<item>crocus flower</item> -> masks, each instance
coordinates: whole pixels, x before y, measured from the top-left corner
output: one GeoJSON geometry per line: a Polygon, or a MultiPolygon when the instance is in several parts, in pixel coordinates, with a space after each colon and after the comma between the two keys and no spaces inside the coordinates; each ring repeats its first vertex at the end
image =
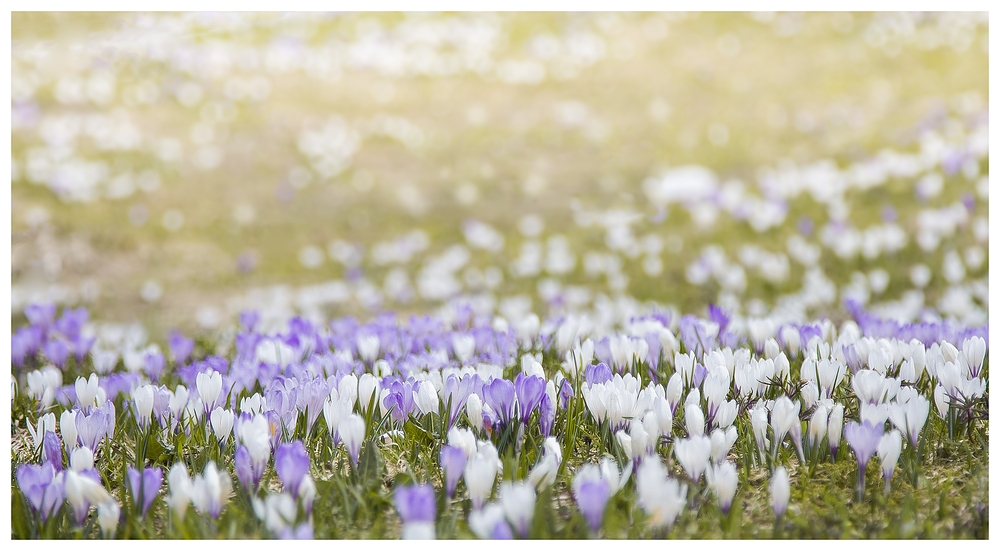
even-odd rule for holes
{"type": "Polygon", "coordinates": [[[79,525],[83,524],[89,511],[90,506],[112,498],[105,488],[95,479],[100,480],[100,476],[94,471],[85,471],[78,474],[71,470],[65,470],[65,496],[73,511],[75,521],[79,525]]]}
{"type": "Polygon", "coordinates": [[[50,463],[58,471],[63,469],[62,444],[55,432],[48,431],[44,433],[42,449],[42,456],[43,462],[50,463]]]}
{"type": "Polygon", "coordinates": [[[844,427],[844,406],[841,404],[835,404],[830,413],[829,418],[827,435],[832,457],[836,459],[838,449],[844,427]]]}
{"type": "Polygon", "coordinates": [[[888,433],[884,434],[880,440],[877,449],[877,453],[880,459],[885,482],[884,493],[888,495],[890,488],[891,479],[901,452],[902,436],[898,430],[893,430],[888,433]]]}
{"type": "Polygon", "coordinates": [[[39,417],[37,424],[37,429],[33,427],[30,423],[27,423],[28,430],[32,437],[35,451],[37,451],[43,444],[45,434],[48,432],[54,432],[56,428],[56,419],[54,413],[51,412],[39,417]]]}
{"type": "Polygon", "coordinates": [[[218,470],[213,460],[206,465],[202,475],[195,476],[191,483],[191,502],[199,513],[208,514],[213,518],[217,519],[226,501],[228,501],[231,490],[231,480],[227,472],[218,470]]]}
{"type": "Polygon", "coordinates": [[[876,452],[885,428],[881,425],[874,425],[867,421],[860,424],[851,420],[844,428],[844,436],[855,455],[859,464],[859,481],[858,485],[859,501],[863,494],[866,465],[876,452]]]}
{"type": "Polygon", "coordinates": [[[440,463],[444,474],[445,482],[445,492],[447,497],[451,499],[457,485],[458,481],[462,476],[467,460],[466,452],[459,448],[448,445],[442,446],[440,457],[440,463]]]}
{"type": "Polygon", "coordinates": [[[96,410],[87,415],[77,414],[75,420],[80,444],[91,449],[96,449],[101,440],[106,436],[111,429],[110,424],[111,420],[106,412],[100,410],[96,410]]]}
{"type": "Polygon", "coordinates": [[[356,414],[352,414],[341,421],[338,431],[349,455],[353,465],[357,466],[361,445],[365,436],[365,423],[363,418],[356,414]]]}
{"type": "Polygon", "coordinates": [[[226,410],[221,408],[217,408],[210,414],[210,420],[211,426],[216,437],[220,443],[225,443],[232,431],[235,419],[235,414],[230,410],[226,410]]]}
{"type": "Polygon", "coordinates": [[[434,525],[436,512],[434,491],[433,486],[425,484],[399,487],[395,493],[395,505],[403,524],[402,539],[435,539],[435,533],[434,525]]]}
{"type": "Polygon", "coordinates": [[[146,468],[141,472],[130,466],[127,470],[130,493],[132,497],[132,502],[135,507],[140,509],[141,515],[144,518],[157,495],[162,484],[163,476],[162,468],[156,467],[146,468]]]}
{"type": "Polygon", "coordinates": [[[636,473],[636,485],[638,501],[643,510],[649,515],[651,525],[657,527],[665,527],[669,529],[674,523],[686,504],[687,486],[679,483],[676,479],[669,477],[661,461],[657,458],[650,458],[640,464],[636,473]]]}
{"type": "Polygon", "coordinates": [[[210,411],[215,408],[217,402],[222,392],[222,377],[220,373],[216,371],[198,373],[196,380],[196,385],[199,396],[205,411],[210,411]]]}
{"type": "Polygon", "coordinates": [[[544,378],[532,375],[528,375],[522,372],[517,375],[514,382],[514,391],[518,405],[521,422],[526,424],[531,414],[538,405],[545,394],[545,387],[546,383],[544,378]]]}
{"type": "Polygon", "coordinates": [[[801,405],[798,401],[793,401],[786,396],[782,396],[776,399],[770,413],[771,425],[775,440],[773,445],[779,446],[786,435],[791,429],[793,424],[799,422],[798,416],[801,405]]]}
{"type": "Polygon", "coordinates": [[[907,436],[911,445],[916,447],[919,439],[920,434],[926,422],[929,412],[930,402],[922,396],[917,395],[904,403],[894,403],[889,406],[888,415],[893,424],[898,429],[907,436]]]}
{"type": "Polygon", "coordinates": [[[586,465],[573,479],[573,494],[579,508],[593,533],[598,532],[603,524],[603,517],[607,502],[611,495],[611,491],[607,482],[599,475],[589,474],[597,470],[586,469],[586,465]]]}
{"type": "Polygon", "coordinates": [[[170,508],[180,519],[184,518],[188,506],[192,500],[192,494],[194,490],[192,481],[183,462],[177,462],[170,470],[168,474],[169,492],[169,496],[165,499],[170,508]]]}
{"type": "Polygon", "coordinates": [[[178,365],[184,364],[192,352],[194,347],[194,341],[186,338],[178,331],[174,330],[169,333],[168,344],[170,351],[178,365]]]}
{"type": "Polygon", "coordinates": [[[685,439],[679,439],[674,442],[674,452],[675,456],[685,471],[693,480],[698,481],[710,464],[712,449],[712,442],[710,436],[700,435],[685,439]]]}
{"type": "Polygon", "coordinates": [[[790,485],[787,471],[784,466],[778,466],[775,470],[771,478],[770,488],[771,496],[771,504],[776,516],[779,521],[787,509],[790,496],[790,485]]]}
{"type": "Polygon", "coordinates": [[[100,527],[102,535],[106,538],[110,538],[114,536],[116,530],[121,517],[121,510],[119,504],[113,499],[101,501],[97,506],[98,516],[98,523],[100,527]]]}
{"type": "Polygon", "coordinates": [[[507,540],[513,538],[513,534],[509,526],[505,520],[505,515],[502,506],[497,503],[490,503],[480,509],[472,510],[468,516],[468,523],[471,530],[481,539],[507,540]]]}
{"type": "Polygon", "coordinates": [[[133,389],[132,394],[136,418],[140,426],[144,427],[148,426],[152,414],[153,404],[153,388],[149,385],[144,385],[133,389]]]}
{"type": "Polygon", "coordinates": [[[515,401],[515,386],[513,382],[500,378],[496,378],[490,383],[483,386],[483,397],[485,402],[499,417],[499,422],[504,425],[508,424],[514,415],[515,401]]]}
{"type": "Polygon", "coordinates": [[[282,444],[275,450],[274,457],[275,470],[282,482],[283,486],[289,490],[293,495],[298,496],[299,486],[309,471],[309,457],[301,441],[297,440],[291,443],[282,444]]]}
{"type": "Polygon", "coordinates": [[[548,438],[551,434],[552,429],[555,421],[555,411],[553,403],[548,395],[543,395],[539,405],[539,425],[542,436],[548,438]]]}
{"type": "Polygon", "coordinates": [[[43,523],[52,514],[57,512],[65,498],[64,491],[64,473],[58,473],[51,464],[46,463],[41,465],[25,464],[18,465],[16,471],[17,484],[21,492],[34,510],[38,512],[43,523]]]}
{"type": "Polygon", "coordinates": [[[710,467],[706,472],[706,479],[709,487],[716,496],[720,508],[724,514],[728,514],[730,508],[738,486],[738,473],[735,465],[729,461],[725,461],[717,465],[710,467]]]}
{"type": "Polygon", "coordinates": [[[74,388],[76,392],[76,404],[85,412],[96,406],[96,401],[100,385],[100,380],[97,374],[92,373],[88,379],[79,376],[75,382],[74,388]]]}
{"type": "Polygon", "coordinates": [[[474,509],[480,509],[492,491],[493,486],[498,470],[498,454],[493,444],[485,443],[480,448],[476,455],[467,462],[464,472],[465,483],[474,509]]]}
{"type": "Polygon", "coordinates": [[[505,482],[501,483],[498,494],[501,505],[508,520],[522,538],[527,538],[530,521],[533,517],[536,495],[532,484],[522,481],[517,482],[505,482]]]}
{"type": "Polygon", "coordinates": [[[83,447],[78,447],[71,453],[69,463],[72,470],[79,473],[80,472],[94,468],[94,457],[93,453],[89,448],[83,447]]]}

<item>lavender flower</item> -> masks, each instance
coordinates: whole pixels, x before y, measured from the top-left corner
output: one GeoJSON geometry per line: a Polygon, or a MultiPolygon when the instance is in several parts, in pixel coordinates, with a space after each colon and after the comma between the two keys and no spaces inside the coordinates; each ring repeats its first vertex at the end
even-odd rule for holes
{"type": "Polygon", "coordinates": [[[274,459],[274,467],[284,487],[288,489],[293,495],[298,496],[300,484],[309,471],[310,461],[303,444],[300,439],[288,444],[282,444],[275,450],[274,459]]]}
{"type": "Polygon", "coordinates": [[[451,499],[459,480],[462,476],[467,460],[467,456],[465,451],[457,447],[449,445],[442,446],[440,457],[440,462],[445,478],[445,492],[447,497],[451,499]]]}
{"type": "Polygon", "coordinates": [[[136,469],[130,466],[127,470],[130,493],[133,505],[140,510],[141,516],[145,517],[147,513],[158,493],[162,484],[163,476],[163,472],[161,468],[157,467],[145,468],[141,473],[136,469]]]}
{"type": "Polygon", "coordinates": [[[884,427],[867,421],[860,424],[850,420],[843,429],[844,436],[855,455],[859,464],[858,500],[862,499],[864,488],[866,467],[869,461],[876,452],[884,431],[884,427]]]}
{"type": "Polygon", "coordinates": [[[404,486],[397,489],[394,496],[396,508],[403,523],[402,539],[435,539],[434,525],[436,512],[435,499],[433,486],[422,484],[411,486],[404,486]]]}

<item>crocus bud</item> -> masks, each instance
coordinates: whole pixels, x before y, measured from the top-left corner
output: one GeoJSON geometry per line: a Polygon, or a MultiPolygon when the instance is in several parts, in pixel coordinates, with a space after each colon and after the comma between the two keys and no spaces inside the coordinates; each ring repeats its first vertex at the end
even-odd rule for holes
{"type": "Polygon", "coordinates": [[[221,394],[222,390],[222,377],[220,373],[216,371],[212,371],[208,373],[203,372],[198,374],[196,378],[196,385],[200,399],[206,411],[213,410],[221,394]]]}
{"type": "Polygon", "coordinates": [[[836,458],[837,452],[841,438],[844,425],[844,406],[841,404],[835,404],[830,414],[829,419],[827,435],[832,457],[836,458]]]}
{"type": "Polygon", "coordinates": [[[787,508],[790,496],[790,484],[788,474],[784,466],[779,466],[774,472],[772,476],[770,485],[771,497],[771,504],[777,518],[780,520],[787,508]]]}
{"type": "Polygon", "coordinates": [[[479,431],[483,431],[483,404],[481,398],[476,394],[470,394],[466,404],[466,412],[471,426],[479,431]]]}
{"type": "Polygon", "coordinates": [[[521,481],[512,483],[508,482],[501,483],[499,490],[499,499],[507,519],[515,529],[520,537],[527,538],[528,530],[534,511],[536,497],[534,487],[529,483],[521,481]]]}
{"type": "Polygon", "coordinates": [[[491,493],[498,470],[496,449],[491,445],[484,445],[477,454],[467,462],[464,472],[465,481],[474,509],[480,509],[491,493]]]}
{"type": "Polygon", "coordinates": [[[60,415],[59,428],[67,452],[71,453],[78,445],[78,431],[76,425],[76,420],[77,410],[67,410],[60,415]]]}
{"type": "Polygon", "coordinates": [[[353,465],[357,466],[361,445],[365,436],[365,423],[363,418],[356,414],[352,414],[341,421],[338,431],[351,459],[353,465]]]}
{"type": "Polygon", "coordinates": [[[705,470],[709,466],[712,450],[711,437],[703,435],[697,435],[686,439],[679,439],[674,442],[674,452],[675,456],[690,478],[696,481],[700,479],[705,470]]]}
{"type": "Polygon", "coordinates": [[[716,496],[720,508],[724,514],[728,514],[730,508],[738,486],[738,473],[734,464],[729,461],[725,461],[715,466],[709,468],[706,472],[706,478],[708,485],[716,496]]]}
{"type": "Polygon", "coordinates": [[[689,436],[697,436],[704,435],[705,431],[705,417],[699,405],[695,404],[687,404],[684,411],[685,415],[685,423],[689,436]]]}
{"type": "Polygon", "coordinates": [[[235,419],[235,415],[231,410],[227,410],[220,408],[216,408],[212,413],[210,417],[211,425],[215,435],[221,443],[225,443],[232,431],[235,419]]]}
{"type": "Polygon", "coordinates": [[[894,430],[882,436],[877,448],[877,454],[879,456],[885,481],[885,494],[889,494],[891,479],[901,452],[902,436],[899,431],[894,430]]]}
{"type": "Polygon", "coordinates": [[[70,455],[70,468],[77,473],[94,468],[94,457],[93,453],[89,448],[81,446],[75,449],[70,455]]]}
{"type": "Polygon", "coordinates": [[[120,507],[115,499],[109,499],[98,503],[97,509],[98,513],[98,521],[102,534],[106,538],[112,538],[115,534],[120,518],[120,507]]]}

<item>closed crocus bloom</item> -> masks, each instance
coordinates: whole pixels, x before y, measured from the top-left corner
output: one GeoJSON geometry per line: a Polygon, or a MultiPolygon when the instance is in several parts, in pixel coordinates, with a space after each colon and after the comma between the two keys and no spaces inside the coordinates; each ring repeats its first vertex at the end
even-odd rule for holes
{"type": "Polygon", "coordinates": [[[509,526],[505,520],[505,515],[502,506],[498,503],[491,503],[482,508],[471,511],[468,516],[468,523],[471,530],[481,539],[512,539],[513,535],[509,526]]]}
{"type": "Polygon", "coordinates": [[[440,463],[444,476],[446,497],[451,498],[454,493],[458,480],[462,477],[467,461],[466,452],[460,448],[450,445],[446,445],[442,447],[440,455],[440,463]]]}
{"type": "Polygon", "coordinates": [[[27,423],[28,430],[32,437],[35,451],[37,451],[42,445],[46,432],[54,432],[56,428],[56,421],[55,414],[50,412],[38,418],[37,429],[33,427],[30,423],[27,423]]]}
{"type": "Polygon", "coordinates": [[[357,377],[352,373],[341,378],[337,388],[341,399],[350,403],[352,411],[357,401],[359,381],[357,377]]]}
{"type": "Polygon", "coordinates": [[[467,459],[473,457],[476,453],[478,449],[478,445],[474,434],[468,429],[463,429],[456,427],[452,427],[448,432],[447,437],[448,445],[455,447],[463,451],[467,459]]]}
{"type": "Polygon", "coordinates": [[[119,504],[113,499],[101,501],[97,506],[98,518],[98,523],[104,538],[112,538],[115,534],[121,515],[121,510],[119,504]]]}
{"type": "Polygon", "coordinates": [[[41,465],[27,464],[18,465],[16,469],[16,476],[17,484],[22,494],[33,509],[39,512],[42,523],[59,509],[65,498],[64,493],[64,472],[56,472],[51,464],[46,463],[41,465]]]}
{"type": "Polygon", "coordinates": [[[209,515],[217,520],[223,506],[228,501],[231,490],[231,480],[227,472],[218,470],[214,461],[210,461],[206,466],[202,475],[196,476],[192,482],[191,502],[200,513],[209,515]]]}
{"type": "Polygon", "coordinates": [[[127,470],[129,487],[133,505],[139,510],[142,517],[145,517],[149,509],[157,495],[162,484],[163,474],[162,470],[158,467],[154,468],[146,468],[141,472],[130,466],[127,470]]]}
{"type": "Polygon", "coordinates": [[[483,404],[481,398],[476,394],[470,394],[466,404],[466,412],[471,426],[477,430],[482,431],[484,427],[483,420],[483,404]]]}
{"type": "Polygon", "coordinates": [[[429,381],[421,381],[417,390],[413,396],[415,404],[422,414],[434,413],[438,413],[440,403],[440,399],[433,386],[429,381]]]}
{"type": "Polygon", "coordinates": [[[193,488],[192,481],[186,467],[182,462],[178,462],[171,469],[168,474],[168,481],[169,495],[166,500],[170,508],[180,519],[184,518],[188,506],[191,502],[193,488]]]}
{"type": "Polygon", "coordinates": [[[168,406],[169,411],[175,420],[179,420],[188,403],[189,393],[187,389],[184,385],[178,385],[171,395],[168,406]]]}
{"type": "Polygon", "coordinates": [[[378,381],[371,373],[363,373],[358,382],[358,404],[362,411],[367,411],[380,390],[378,381]]]}
{"type": "Polygon", "coordinates": [[[930,404],[928,400],[922,396],[918,395],[903,404],[895,403],[890,406],[889,411],[889,418],[895,426],[907,436],[912,446],[916,447],[920,435],[928,417],[930,404]]]}
{"type": "Polygon", "coordinates": [[[84,473],[78,474],[68,469],[65,473],[65,496],[73,511],[75,520],[78,525],[82,525],[86,518],[91,505],[111,498],[110,494],[88,474],[84,473]]]}
{"type": "Polygon", "coordinates": [[[901,452],[902,440],[902,434],[898,431],[894,430],[882,436],[877,447],[877,453],[880,459],[882,469],[885,482],[884,494],[888,495],[890,488],[890,482],[901,452]]]}
{"type": "Polygon", "coordinates": [[[560,446],[554,437],[546,438],[541,459],[529,473],[529,480],[534,487],[545,487],[553,484],[560,465],[562,461],[562,455],[560,446]]]}
{"type": "Polygon", "coordinates": [[[290,443],[282,444],[275,450],[274,459],[274,467],[284,487],[297,497],[300,485],[309,472],[309,457],[303,444],[299,439],[290,443]]]}
{"type": "Polygon", "coordinates": [[[779,446],[786,435],[792,427],[793,424],[799,422],[798,415],[801,405],[798,401],[793,401],[786,396],[780,396],[775,402],[771,412],[771,425],[775,440],[775,445],[779,446]]]}
{"type": "Polygon", "coordinates": [[[356,414],[352,414],[341,421],[338,431],[352,462],[352,464],[356,466],[359,458],[360,448],[365,436],[365,423],[363,418],[356,414]]]}
{"type": "Polygon", "coordinates": [[[696,481],[700,479],[705,470],[709,466],[712,449],[711,439],[709,436],[701,435],[692,437],[685,439],[678,439],[674,445],[674,452],[675,456],[690,478],[696,481]]]}
{"type": "Polygon", "coordinates": [[[737,439],[737,432],[736,427],[730,426],[727,430],[715,429],[711,434],[711,458],[713,462],[718,463],[722,462],[726,457],[737,439]]]}
{"type": "Polygon", "coordinates": [[[529,483],[520,480],[519,482],[505,482],[500,484],[498,495],[506,517],[521,538],[526,538],[528,534],[528,529],[533,516],[536,497],[534,487],[529,483]]]}
{"type": "Polygon", "coordinates": [[[817,446],[826,435],[828,427],[829,410],[826,404],[819,404],[816,408],[810,420],[809,427],[809,443],[811,448],[817,446]]]}
{"type": "Polygon", "coordinates": [[[974,336],[962,342],[962,350],[967,361],[969,377],[979,377],[983,365],[986,352],[986,342],[982,337],[974,336]]]}
{"type": "Polygon", "coordinates": [[[684,411],[685,415],[685,425],[690,436],[697,436],[704,435],[705,431],[705,417],[700,407],[696,404],[687,404],[684,411]]]}
{"type": "Polygon", "coordinates": [[[490,453],[487,448],[482,450],[467,462],[464,472],[465,484],[475,510],[481,508],[491,493],[498,471],[496,452],[490,453]]]}
{"type": "Polygon", "coordinates": [[[768,411],[762,400],[749,411],[751,423],[756,443],[761,454],[763,455],[768,445],[767,435],[768,417],[768,411]]]}
{"type": "Polygon", "coordinates": [[[94,468],[94,456],[92,451],[86,447],[77,447],[70,455],[70,468],[77,473],[84,471],[89,470],[94,468]]]}
{"type": "Polygon", "coordinates": [[[574,498],[579,508],[592,532],[597,533],[602,526],[605,509],[611,494],[608,482],[601,477],[599,469],[591,463],[582,467],[573,480],[572,486],[574,498]]]}
{"type": "Polygon", "coordinates": [[[435,529],[434,525],[436,513],[435,504],[435,498],[433,486],[425,484],[399,487],[395,493],[395,505],[403,524],[402,539],[435,539],[435,529]]]}
{"type": "Polygon", "coordinates": [[[77,403],[82,410],[86,411],[96,406],[96,401],[99,385],[99,377],[92,373],[88,378],[78,377],[75,384],[77,403]]]}
{"type": "Polygon", "coordinates": [[[152,414],[154,393],[151,385],[144,385],[132,390],[132,396],[135,407],[136,418],[140,425],[144,427],[148,425],[152,414]]]}
{"type": "Polygon", "coordinates": [[[78,446],[78,433],[76,425],[76,420],[77,410],[67,410],[62,413],[59,420],[59,429],[65,446],[68,453],[72,453],[78,446]]]}
{"type": "Polygon", "coordinates": [[[771,496],[771,504],[775,514],[779,521],[787,509],[790,496],[790,484],[788,474],[784,466],[778,466],[775,470],[771,478],[770,488],[771,496]]]}
{"type": "Polygon", "coordinates": [[[641,463],[637,469],[636,478],[636,487],[639,504],[649,517],[649,521],[652,526],[670,528],[686,504],[687,485],[682,485],[676,480],[668,476],[661,461],[657,458],[651,457],[641,463]]]}
{"type": "Polygon", "coordinates": [[[738,473],[735,464],[729,461],[725,461],[717,465],[710,467],[706,472],[706,479],[708,486],[716,496],[720,508],[724,514],[728,514],[730,508],[738,486],[738,473]]]}
{"type": "Polygon", "coordinates": [[[675,372],[669,379],[665,391],[665,397],[670,405],[672,413],[676,414],[677,407],[680,403],[683,392],[683,379],[679,373],[675,372]]]}
{"type": "Polygon", "coordinates": [[[215,435],[220,442],[225,443],[229,436],[232,432],[235,419],[235,414],[230,410],[226,410],[221,408],[217,408],[211,412],[210,421],[215,435]]]}
{"type": "Polygon", "coordinates": [[[196,385],[200,399],[206,412],[213,409],[222,392],[222,377],[220,373],[216,371],[212,371],[207,373],[203,372],[198,374],[196,378],[196,385]]]}
{"type": "Polygon", "coordinates": [[[658,431],[661,436],[668,436],[672,434],[673,414],[668,401],[664,397],[656,396],[652,402],[652,411],[656,416],[658,427],[658,431]]]}
{"type": "Polygon", "coordinates": [[[844,426],[844,406],[841,404],[835,404],[830,413],[829,418],[827,435],[832,457],[836,458],[844,426]]]}
{"type": "Polygon", "coordinates": [[[45,432],[43,440],[42,451],[42,462],[46,462],[52,464],[58,471],[63,469],[62,443],[55,432],[45,432]]]}

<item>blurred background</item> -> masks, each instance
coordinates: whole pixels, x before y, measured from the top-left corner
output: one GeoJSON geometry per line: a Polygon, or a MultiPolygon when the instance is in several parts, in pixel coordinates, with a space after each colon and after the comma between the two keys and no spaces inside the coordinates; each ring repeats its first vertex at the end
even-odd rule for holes
{"type": "Polygon", "coordinates": [[[142,321],[158,339],[171,327],[207,332],[234,322],[237,312],[256,307],[268,319],[428,312],[461,300],[516,321],[530,310],[544,316],[642,303],[702,315],[713,302],[740,316],[842,317],[847,298],[902,321],[946,318],[974,324],[986,323],[988,256],[988,14],[817,13],[691,14],[270,14],[16,13],[12,15],[12,318],[33,300],[87,306],[100,321],[142,321]]]}

